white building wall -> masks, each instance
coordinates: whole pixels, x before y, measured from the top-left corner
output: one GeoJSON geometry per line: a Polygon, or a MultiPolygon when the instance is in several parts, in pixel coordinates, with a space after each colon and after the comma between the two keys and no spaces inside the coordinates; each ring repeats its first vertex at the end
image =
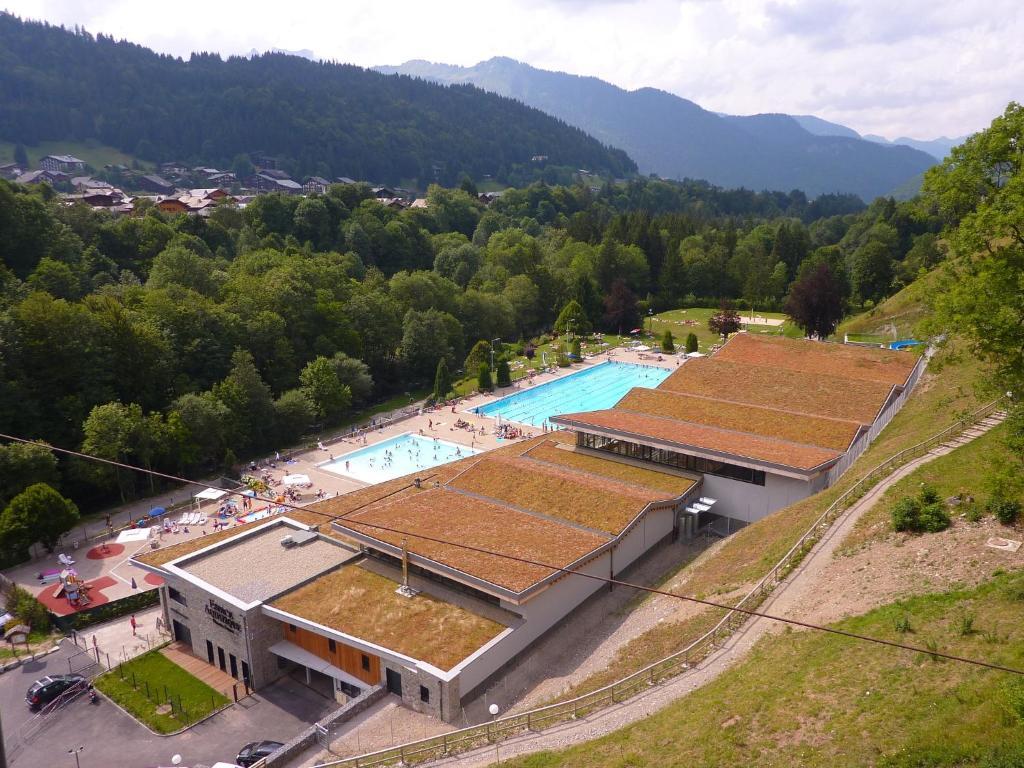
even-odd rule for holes
{"type": "Polygon", "coordinates": [[[805,498],[825,487],[825,475],[820,476],[810,482],[776,474],[766,473],[765,485],[761,486],[708,474],[704,475],[704,496],[716,499],[712,512],[747,523],[753,522],[783,507],[805,498]]]}
{"type": "MultiPolygon", "coordinates": [[[[522,616],[524,623],[502,638],[478,657],[470,660],[459,672],[459,689],[463,698],[570,613],[599,589],[608,589],[601,581],[568,574],[523,605],[514,605],[503,602],[501,606],[522,616]]],[[[605,578],[617,574],[673,531],[673,510],[665,509],[649,513],[626,535],[612,553],[607,551],[582,567],[580,571],[605,578]]]]}

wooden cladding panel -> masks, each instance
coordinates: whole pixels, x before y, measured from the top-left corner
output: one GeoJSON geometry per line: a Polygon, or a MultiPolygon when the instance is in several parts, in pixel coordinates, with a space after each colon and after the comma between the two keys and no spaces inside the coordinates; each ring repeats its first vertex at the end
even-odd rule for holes
{"type": "Polygon", "coordinates": [[[291,625],[282,622],[284,638],[294,644],[326,661],[368,684],[375,685],[381,681],[380,657],[349,646],[339,641],[335,641],[335,652],[330,652],[330,639],[297,626],[292,632],[291,625]],[[363,655],[369,659],[369,670],[363,667],[363,655]]]}

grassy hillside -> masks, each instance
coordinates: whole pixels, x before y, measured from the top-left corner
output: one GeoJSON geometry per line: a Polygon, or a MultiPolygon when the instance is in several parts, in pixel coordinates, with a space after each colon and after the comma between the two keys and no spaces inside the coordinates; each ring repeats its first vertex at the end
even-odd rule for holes
{"type": "MultiPolygon", "coordinates": [[[[933,486],[944,499],[963,493],[974,498],[976,503],[962,505],[955,511],[955,515],[983,514],[985,500],[990,496],[992,477],[1003,469],[1020,465],[1005,441],[1006,427],[1001,425],[968,444],[919,468],[886,491],[879,503],[859,520],[856,527],[844,544],[844,550],[852,550],[869,542],[892,534],[891,511],[896,502],[904,496],[915,495],[923,483],[933,486]]],[[[1006,488],[1010,496],[1024,504],[1024,487],[1019,485],[1006,488]]],[[[1014,532],[1010,537],[1019,538],[1014,532]]]]}
{"type": "MultiPolygon", "coordinates": [[[[52,154],[68,154],[78,157],[98,171],[108,164],[119,164],[131,167],[135,157],[91,140],[83,142],[72,142],[56,141],[42,142],[34,146],[25,146],[31,170],[37,169],[40,158],[52,154]]],[[[13,162],[14,143],[0,141],[0,163],[13,162]]],[[[149,168],[149,164],[141,164],[149,168]]]]}
{"type": "Polygon", "coordinates": [[[859,335],[877,335],[882,340],[888,341],[899,339],[913,338],[919,323],[930,313],[930,303],[942,278],[941,266],[932,270],[874,308],[844,321],[837,330],[836,337],[842,339],[844,334],[859,335]]]}
{"type": "MultiPolygon", "coordinates": [[[[786,631],[764,638],[744,662],[701,689],[643,721],[596,740],[558,753],[541,753],[505,763],[516,768],[640,768],[644,766],[903,766],[1022,765],[1023,678],[953,662],[936,661],[927,654],[902,651],[809,631],[786,631]]],[[[1019,668],[1024,666],[1024,576],[1001,574],[976,589],[926,596],[893,604],[837,624],[845,630],[1019,668]]]]}

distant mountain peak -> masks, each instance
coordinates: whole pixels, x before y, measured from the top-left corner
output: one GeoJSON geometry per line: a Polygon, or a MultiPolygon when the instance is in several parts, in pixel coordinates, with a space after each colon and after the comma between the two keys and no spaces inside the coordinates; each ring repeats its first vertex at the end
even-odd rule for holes
{"type": "Polygon", "coordinates": [[[810,115],[796,116],[776,112],[745,116],[717,115],[688,100],[651,86],[627,90],[597,78],[540,69],[508,57],[497,56],[469,67],[414,61],[395,67],[379,67],[377,71],[411,75],[447,84],[466,83],[526,103],[583,130],[607,144],[625,149],[644,173],[655,173],[665,178],[696,178],[727,187],[746,187],[752,189],[801,189],[811,197],[830,192],[854,193],[868,199],[890,192],[934,163],[929,154],[906,147],[886,147],[864,140],[854,130],[810,115]]]}

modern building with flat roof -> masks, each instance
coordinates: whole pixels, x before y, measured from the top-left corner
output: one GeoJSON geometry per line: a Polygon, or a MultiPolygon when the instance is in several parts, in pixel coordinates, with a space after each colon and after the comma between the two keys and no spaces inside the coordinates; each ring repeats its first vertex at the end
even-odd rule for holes
{"type": "MultiPolygon", "coordinates": [[[[734,335],[714,356],[689,360],[655,389],[635,388],[610,409],[552,417],[552,423],[574,430],[579,448],[697,472],[703,474],[705,495],[715,499],[714,514],[745,525],[829,486],[849,467],[900,408],[923,370],[926,358],[887,349],[742,333],[734,335]]],[[[698,516],[697,528],[712,514],[709,510],[689,510],[698,516]]]]}
{"type": "Polygon", "coordinates": [[[686,362],[656,389],[634,388],[611,409],[555,417],[566,428],[287,512],[286,516],[247,524],[134,556],[135,563],[163,577],[162,606],[175,638],[202,658],[258,689],[289,671],[343,700],[378,685],[400,695],[408,706],[452,722],[461,719],[463,702],[590,596],[664,539],[690,535],[717,517],[748,523],[833,483],[897,411],[918,379],[925,361],[908,353],[738,334],[714,356],[686,362]]]}

